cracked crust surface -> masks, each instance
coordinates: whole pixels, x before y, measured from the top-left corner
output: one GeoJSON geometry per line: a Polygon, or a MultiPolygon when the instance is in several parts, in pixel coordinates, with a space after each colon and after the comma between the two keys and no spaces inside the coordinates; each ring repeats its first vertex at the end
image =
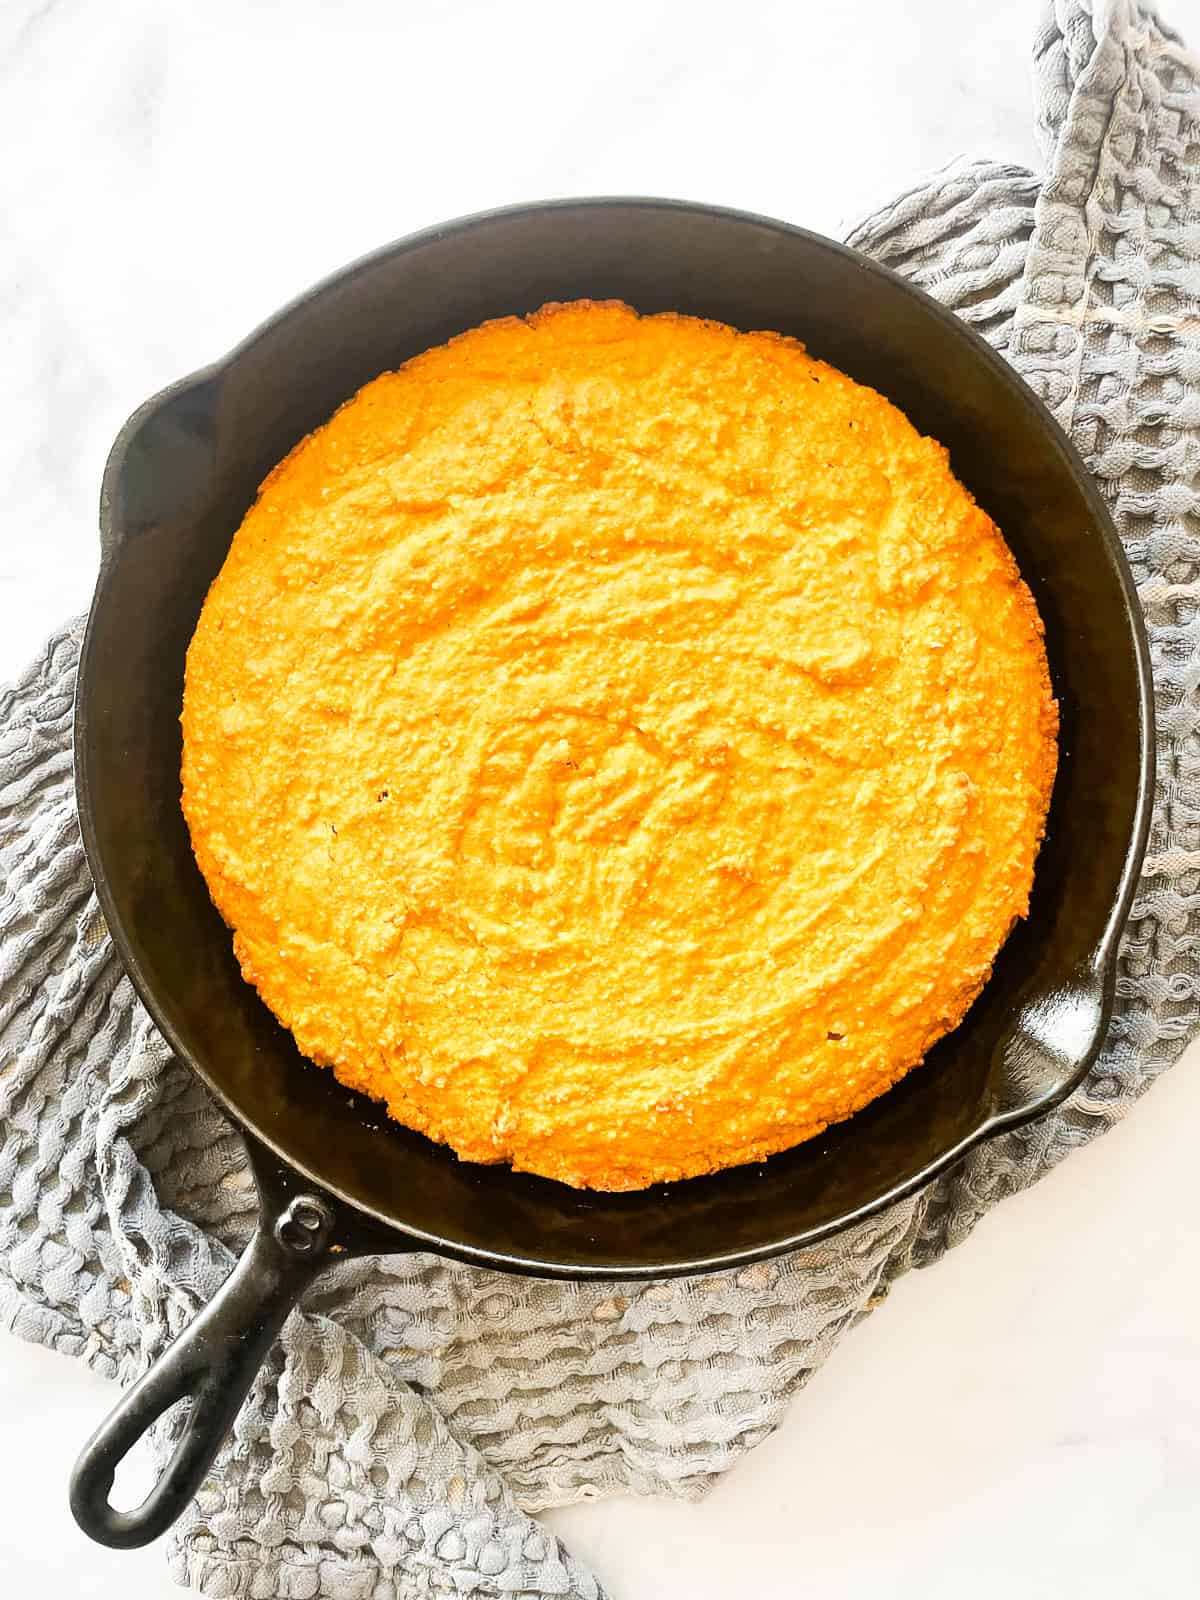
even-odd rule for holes
{"type": "Polygon", "coordinates": [[[580,1186],[625,1190],[760,1158],[810,1137],[882,1094],[963,1017],[1028,896],[1055,768],[1057,723],[1037,611],[998,529],[951,474],[946,455],[888,402],[783,338],[670,315],[642,318],[621,304],[580,302],[482,326],[372,382],[273,471],[234,538],[189,647],[183,714],[183,803],[197,859],[248,979],[312,1059],[467,1160],[502,1161],[580,1186]]]}

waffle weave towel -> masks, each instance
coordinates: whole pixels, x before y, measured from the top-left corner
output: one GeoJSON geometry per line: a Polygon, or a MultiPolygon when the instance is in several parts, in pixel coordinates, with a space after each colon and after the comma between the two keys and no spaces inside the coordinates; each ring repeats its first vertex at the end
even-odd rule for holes
{"type": "MultiPolygon", "coordinates": [[[[712,1278],[616,1288],[511,1279],[420,1255],[348,1263],[323,1278],[292,1317],[223,1454],[168,1544],[173,1575],[209,1595],[389,1600],[438,1594],[598,1596],[598,1585],[526,1513],[558,1502],[626,1490],[693,1497],[774,1427],[793,1393],[898,1276],[964,1239],[985,1210],[1109,1127],[1177,1055],[1197,1020],[1200,980],[1200,74],[1175,37],[1133,0],[1060,0],[1036,38],[1037,104],[1046,175],[988,163],[955,166],[859,225],[850,242],[918,282],[979,329],[1009,359],[1072,434],[1107,495],[1135,572],[1152,639],[1159,725],[1159,788],[1148,860],[1121,954],[1116,1014],[1104,1053],[1080,1091],[1055,1114],[974,1152],[953,1174],[855,1231],[785,1259],[712,1278]]],[[[79,625],[52,638],[41,661],[0,700],[0,1324],[131,1382],[216,1289],[251,1230],[254,1199],[241,1148],[229,1125],[157,1036],[116,962],[91,889],[74,810],[69,732],[79,625]]]]}

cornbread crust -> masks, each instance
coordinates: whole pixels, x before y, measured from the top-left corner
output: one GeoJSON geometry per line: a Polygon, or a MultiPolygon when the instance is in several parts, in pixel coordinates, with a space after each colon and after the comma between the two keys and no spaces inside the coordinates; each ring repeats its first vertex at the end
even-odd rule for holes
{"type": "Polygon", "coordinates": [[[247,979],[315,1061],[469,1161],[502,1161],[579,1186],[626,1190],[764,1157],[811,1137],[885,1092],[964,1016],[1028,897],[1055,770],[1057,721],[1036,607],[997,528],[952,475],[942,446],[920,436],[895,406],[780,336],[582,301],[483,325],[371,382],[268,476],[209,592],[187,658],[181,795],[196,857],[247,979]]]}

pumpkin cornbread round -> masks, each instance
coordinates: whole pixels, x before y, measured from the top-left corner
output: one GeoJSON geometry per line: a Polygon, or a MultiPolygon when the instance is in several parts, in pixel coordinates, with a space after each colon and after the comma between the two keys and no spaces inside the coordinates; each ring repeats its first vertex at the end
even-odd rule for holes
{"type": "Polygon", "coordinates": [[[195,854],[247,978],[309,1056],[457,1154],[602,1189],[638,1188],[764,1157],[808,1138],[882,1094],[964,1016],[1028,897],[1055,769],[1056,718],[1037,611],[999,531],[950,472],[946,454],[887,401],[778,335],[583,301],[484,325],[371,382],[264,482],[207,597],[188,655],[183,712],[183,803],[195,854]]]}

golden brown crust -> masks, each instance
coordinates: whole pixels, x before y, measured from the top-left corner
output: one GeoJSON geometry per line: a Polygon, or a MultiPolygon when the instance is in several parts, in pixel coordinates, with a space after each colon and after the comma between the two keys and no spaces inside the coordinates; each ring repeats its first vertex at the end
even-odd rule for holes
{"type": "Polygon", "coordinates": [[[189,652],[184,703],[183,802],[197,858],[247,977],[312,1058],[468,1160],[503,1161],[577,1185],[624,1190],[759,1158],[812,1136],[884,1092],[964,1015],[1028,896],[1055,768],[1057,720],[1036,608],[997,529],[951,474],[944,449],[919,435],[893,406],[784,338],[671,315],[643,318],[618,303],[574,303],[478,328],[372,382],[269,475],[209,593],[189,652]]]}

